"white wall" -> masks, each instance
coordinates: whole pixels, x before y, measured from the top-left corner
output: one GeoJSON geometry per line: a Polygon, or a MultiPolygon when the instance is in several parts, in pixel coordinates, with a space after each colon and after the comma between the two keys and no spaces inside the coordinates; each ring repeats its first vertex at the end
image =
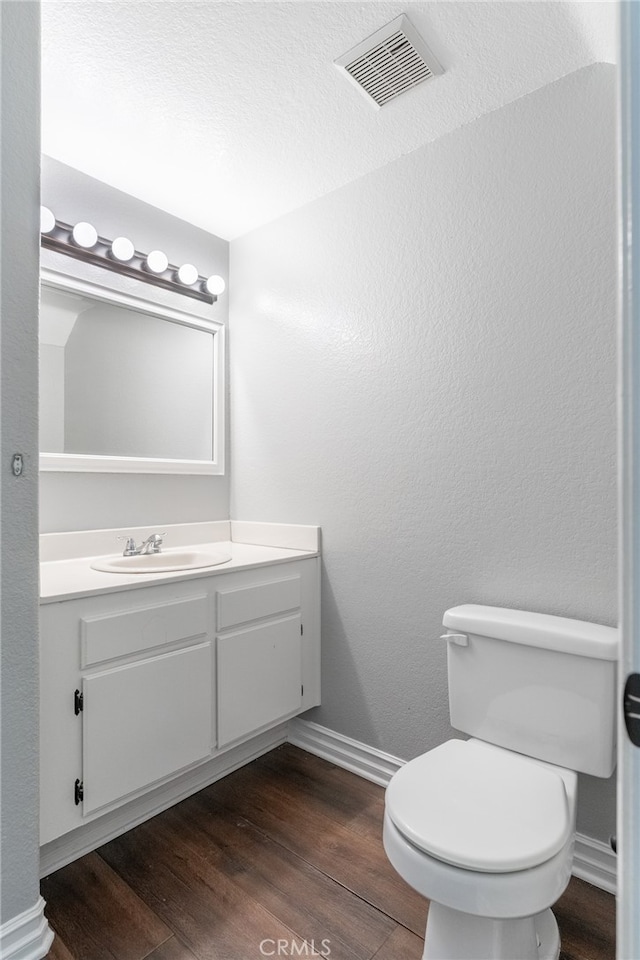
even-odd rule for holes
{"type": "MultiPolygon", "coordinates": [[[[229,518],[229,478],[225,477],[194,476],[42,473],[40,490],[40,527],[42,532],[176,523],[229,518]]],[[[101,236],[111,239],[119,235],[129,236],[138,250],[148,252],[155,248],[163,249],[172,263],[192,262],[203,275],[219,274],[228,278],[228,242],[48,157],[43,157],[42,202],[51,208],[58,219],[72,224],[80,220],[91,221],[101,236]]],[[[45,249],[42,258],[43,266],[140,296],[140,283],[45,249]]],[[[170,306],[197,316],[226,321],[228,312],[228,294],[223,294],[213,306],[145,284],[144,295],[149,301],[170,306]]],[[[172,377],[176,372],[170,368],[159,372],[159,376],[172,377]]],[[[175,189],[169,182],[167,190],[175,189]]]]}
{"type": "Polygon", "coordinates": [[[0,104],[0,137],[2,176],[0,202],[0,442],[0,503],[1,565],[0,570],[1,712],[0,885],[0,938],[7,956],[17,937],[25,936],[24,956],[35,956],[38,943],[46,953],[45,930],[39,930],[38,763],[38,678],[37,371],[39,153],[39,5],[34,3],[5,2],[0,4],[1,99],[0,104]],[[21,478],[13,477],[10,466],[14,452],[23,453],[25,469],[21,478]]]}
{"type": "Polygon", "coordinates": [[[40,361],[39,394],[40,398],[39,409],[39,427],[40,451],[64,451],[64,438],[65,426],[64,421],[65,351],[63,346],[40,342],[39,352],[40,361]]]}
{"type": "MultiPolygon", "coordinates": [[[[578,71],[231,244],[233,314],[230,331],[233,471],[232,517],[323,525],[323,704],[310,719],[406,759],[448,738],[445,649],[437,640],[444,609],[460,602],[479,602],[542,611],[608,623],[616,623],[615,332],[615,69],[603,64],[578,71]]],[[[614,784],[583,779],[578,829],[604,840],[614,831],[614,784]]]]}

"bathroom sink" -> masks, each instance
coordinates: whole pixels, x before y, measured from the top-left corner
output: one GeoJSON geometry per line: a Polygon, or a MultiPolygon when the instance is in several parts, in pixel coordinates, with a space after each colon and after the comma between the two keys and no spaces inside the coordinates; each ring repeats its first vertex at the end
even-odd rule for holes
{"type": "Polygon", "coordinates": [[[189,549],[163,552],[147,555],[121,556],[102,558],[91,563],[91,568],[98,571],[125,574],[145,574],[187,570],[208,567],[228,562],[231,558],[231,550],[224,548],[219,548],[214,550],[202,551],[189,549]]]}

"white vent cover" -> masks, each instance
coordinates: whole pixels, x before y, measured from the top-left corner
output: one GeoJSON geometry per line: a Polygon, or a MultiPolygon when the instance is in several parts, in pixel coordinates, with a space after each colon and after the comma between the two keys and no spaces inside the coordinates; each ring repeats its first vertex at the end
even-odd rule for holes
{"type": "Polygon", "coordinates": [[[379,107],[420,83],[442,73],[442,69],[418,33],[405,15],[401,15],[342,56],[334,61],[336,66],[348,76],[367,97],[369,101],[379,107]]]}

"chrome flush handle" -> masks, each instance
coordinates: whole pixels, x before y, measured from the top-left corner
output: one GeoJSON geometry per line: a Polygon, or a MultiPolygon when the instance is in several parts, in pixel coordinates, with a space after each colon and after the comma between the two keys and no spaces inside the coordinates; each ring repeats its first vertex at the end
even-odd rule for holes
{"type": "Polygon", "coordinates": [[[468,646],[469,642],[468,636],[464,634],[458,633],[448,633],[440,636],[438,639],[445,640],[453,644],[460,646],[468,646]]]}

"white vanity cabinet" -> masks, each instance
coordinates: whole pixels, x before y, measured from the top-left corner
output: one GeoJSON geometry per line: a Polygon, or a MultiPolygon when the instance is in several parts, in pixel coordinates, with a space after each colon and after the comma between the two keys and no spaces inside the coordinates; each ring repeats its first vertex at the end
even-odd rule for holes
{"type": "MultiPolygon", "coordinates": [[[[198,633],[194,634],[185,629],[163,637],[165,607],[153,606],[141,611],[104,616],[98,624],[117,639],[120,624],[127,630],[129,618],[134,620],[134,640],[142,637],[146,629],[159,640],[159,644],[134,661],[107,662],[93,673],[89,659],[82,673],[82,790],[83,814],[91,813],[210,756],[214,745],[213,712],[213,651],[205,617],[198,633]],[[172,650],[173,643],[181,645],[172,650]]],[[[177,615],[192,603],[206,610],[207,597],[172,603],[177,615]]],[[[81,619],[81,628],[88,646],[95,620],[81,619]]]]}
{"type": "Polygon", "coordinates": [[[166,583],[161,581],[142,587],[43,604],[41,613],[41,844],[46,844],[143,796],[207,763],[211,765],[211,781],[220,775],[215,765],[216,758],[319,702],[319,558],[312,558],[166,583]]]}
{"type": "Polygon", "coordinates": [[[302,585],[299,570],[287,574],[283,571],[280,579],[273,579],[263,583],[220,583],[216,592],[218,745],[223,747],[264,726],[293,715],[302,709],[303,685],[302,660],[303,627],[302,618],[302,585]]]}

